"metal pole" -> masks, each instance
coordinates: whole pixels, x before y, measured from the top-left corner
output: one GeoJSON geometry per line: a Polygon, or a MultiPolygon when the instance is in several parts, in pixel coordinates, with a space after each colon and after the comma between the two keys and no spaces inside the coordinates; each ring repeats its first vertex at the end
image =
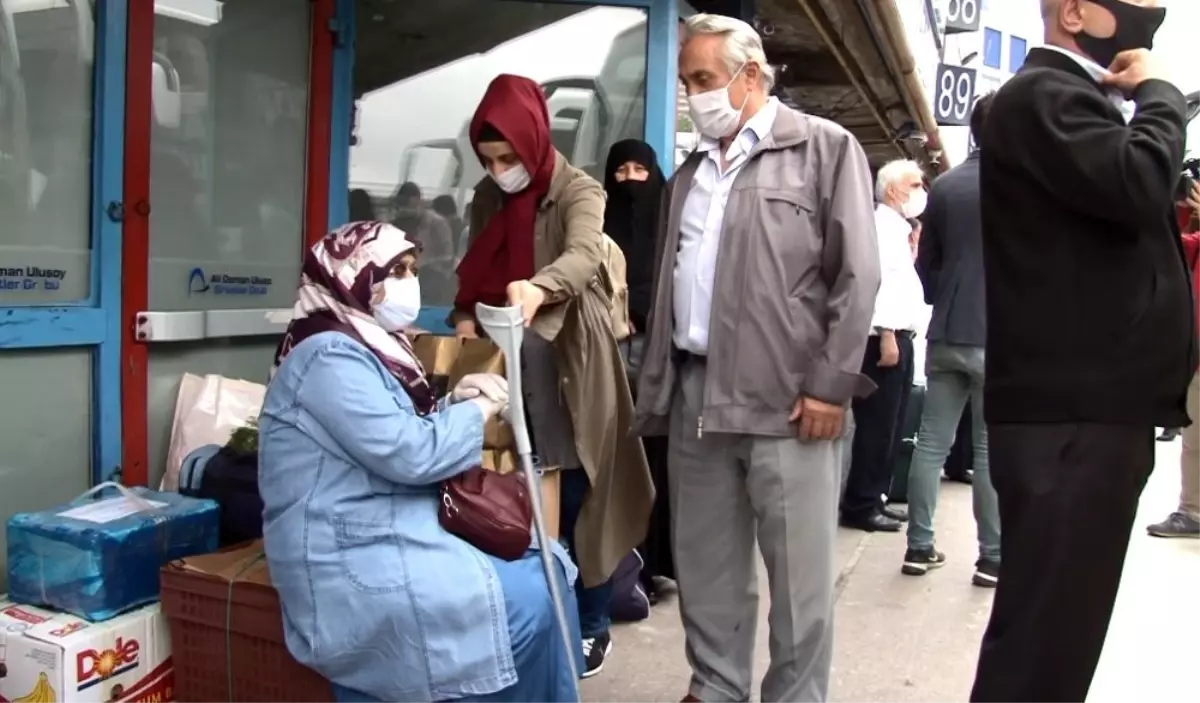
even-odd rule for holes
{"type": "Polygon", "coordinates": [[[578,670],[574,654],[574,640],[571,633],[557,574],[559,570],[551,553],[549,540],[545,525],[540,488],[533,465],[532,446],[524,410],[520,364],[520,351],[523,339],[524,325],[521,306],[499,308],[476,304],[476,318],[490,338],[504,353],[509,392],[509,417],[533,509],[535,530],[544,573],[551,596],[574,688],[576,700],[579,700],[578,670]]]}

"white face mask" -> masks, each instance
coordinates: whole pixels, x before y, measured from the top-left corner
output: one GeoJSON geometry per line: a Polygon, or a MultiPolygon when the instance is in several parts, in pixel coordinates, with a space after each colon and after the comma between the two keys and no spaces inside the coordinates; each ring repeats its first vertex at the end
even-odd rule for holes
{"type": "Polygon", "coordinates": [[[744,68],[744,63],[725,87],[716,89],[688,97],[689,111],[691,119],[701,134],[712,139],[720,139],[730,136],[737,128],[741,115],[749,96],[748,91],[741,107],[733,108],[731,101],[729,88],[744,68]]]}
{"type": "Polygon", "coordinates": [[[388,332],[399,332],[411,326],[416,320],[421,308],[421,294],[419,281],[416,277],[402,278],[389,277],[383,282],[384,292],[383,300],[373,308],[373,315],[378,323],[388,332]]]}
{"type": "Polygon", "coordinates": [[[490,169],[488,173],[504,193],[513,194],[517,193],[528,187],[531,181],[531,177],[523,164],[518,164],[497,176],[490,169]]]}
{"type": "Polygon", "coordinates": [[[925,210],[927,205],[928,193],[922,188],[910,192],[909,200],[902,205],[903,215],[909,219],[914,219],[920,216],[925,210]]]}

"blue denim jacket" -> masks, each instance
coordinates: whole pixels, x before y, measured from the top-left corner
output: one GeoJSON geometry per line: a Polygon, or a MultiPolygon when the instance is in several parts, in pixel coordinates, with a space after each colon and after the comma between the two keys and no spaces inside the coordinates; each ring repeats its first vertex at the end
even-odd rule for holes
{"type": "MultiPolygon", "coordinates": [[[[491,693],[517,681],[501,585],[486,555],[443,529],[438,522],[438,483],[480,463],[483,438],[483,415],[474,403],[457,404],[425,417],[417,416],[404,389],[367,348],[345,335],[329,332],[308,338],[291,351],[269,385],[260,419],[260,485],[264,502],[264,540],[271,576],[282,601],[286,642],[296,659],[339,684],[388,700],[440,700],[491,693]]],[[[567,568],[568,584],[575,579],[575,569],[555,542],[555,552],[567,568]]]]}

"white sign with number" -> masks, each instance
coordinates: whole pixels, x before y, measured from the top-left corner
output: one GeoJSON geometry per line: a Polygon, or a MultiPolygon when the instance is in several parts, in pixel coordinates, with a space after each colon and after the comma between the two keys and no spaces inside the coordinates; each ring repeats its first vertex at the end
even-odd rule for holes
{"type": "Polygon", "coordinates": [[[945,32],[949,34],[979,31],[981,20],[981,0],[949,0],[947,6],[945,32]]]}
{"type": "Polygon", "coordinates": [[[963,126],[969,123],[970,114],[973,107],[976,77],[976,69],[939,63],[937,74],[937,81],[934,104],[934,114],[937,124],[941,126],[963,126]]]}

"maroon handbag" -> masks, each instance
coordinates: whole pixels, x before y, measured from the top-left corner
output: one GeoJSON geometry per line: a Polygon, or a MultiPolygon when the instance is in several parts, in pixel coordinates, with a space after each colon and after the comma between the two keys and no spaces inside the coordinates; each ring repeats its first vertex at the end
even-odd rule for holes
{"type": "Polygon", "coordinates": [[[501,474],[477,466],[442,483],[441,506],[439,510],[439,521],[443,528],[468,542],[484,552],[508,561],[520,559],[532,544],[532,506],[523,475],[519,472],[501,474]]]}

